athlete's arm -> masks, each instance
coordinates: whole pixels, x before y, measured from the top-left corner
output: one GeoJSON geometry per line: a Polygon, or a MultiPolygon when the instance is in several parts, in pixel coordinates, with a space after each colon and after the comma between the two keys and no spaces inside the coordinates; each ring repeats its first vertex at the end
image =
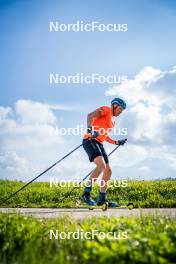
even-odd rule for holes
{"type": "Polygon", "coordinates": [[[106,141],[112,144],[119,145],[119,146],[122,145],[122,146],[126,143],[127,139],[126,138],[121,140],[116,141],[111,139],[108,135],[105,140],[106,141]]]}
{"type": "Polygon", "coordinates": [[[107,136],[105,140],[106,141],[109,143],[114,144],[118,144],[118,141],[116,141],[112,139],[108,136],[107,136]]]}
{"type": "Polygon", "coordinates": [[[100,109],[96,109],[96,110],[92,112],[87,115],[87,127],[91,126],[94,118],[99,117],[101,116],[104,111],[104,109],[102,108],[98,108],[100,109]]]}

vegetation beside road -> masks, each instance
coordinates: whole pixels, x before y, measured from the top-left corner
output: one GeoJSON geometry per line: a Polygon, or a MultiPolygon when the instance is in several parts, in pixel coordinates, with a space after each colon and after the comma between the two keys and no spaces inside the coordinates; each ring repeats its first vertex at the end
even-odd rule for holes
{"type": "Polygon", "coordinates": [[[175,263],[176,257],[176,232],[176,223],[174,219],[170,219],[157,216],[158,217],[151,216],[136,218],[109,218],[105,217],[85,219],[81,221],[65,217],[61,218],[48,220],[44,219],[35,219],[31,217],[26,217],[19,215],[10,216],[0,214],[0,238],[1,244],[0,263],[10,263],[43,264],[47,263],[82,264],[99,263],[103,264],[108,263],[128,263],[133,264],[144,263],[149,264],[160,263],[164,264],[169,263],[175,263]],[[59,235],[57,239],[49,233],[51,229],[56,235],[56,230],[66,233],[80,231],[85,232],[92,232],[92,230],[96,230],[105,234],[112,232],[118,234],[119,239],[114,239],[102,238],[97,235],[92,239],[75,239],[71,237],[70,239],[61,239],[59,235]],[[126,236],[120,235],[126,231],[126,236]]]}
{"type": "MultiPolygon", "coordinates": [[[[122,187],[123,185],[118,182],[113,186],[120,186],[118,187],[112,187],[108,189],[107,195],[108,199],[116,201],[122,204],[130,202],[134,203],[135,207],[148,208],[176,208],[176,181],[172,180],[164,180],[162,181],[128,181],[126,187],[122,187]]],[[[45,182],[34,182],[26,188],[10,199],[0,207],[33,207],[48,208],[46,207],[55,208],[71,208],[75,207],[76,202],[80,197],[83,190],[83,187],[76,188],[69,196],[69,192],[73,187],[64,187],[52,185],[50,188],[50,184],[45,182]]],[[[1,202],[25,184],[17,181],[6,181],[0,180],[0,200],[1,202]]],[[[98,186],[95,186],[92,193],[92,198],[96,199],[98,195],[98,186]]]]}

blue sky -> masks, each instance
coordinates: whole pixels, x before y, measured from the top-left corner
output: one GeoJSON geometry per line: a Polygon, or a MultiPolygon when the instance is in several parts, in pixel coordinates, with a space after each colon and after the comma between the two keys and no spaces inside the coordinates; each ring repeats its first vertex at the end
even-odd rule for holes
{"type": "Polygon", "coordinates": [[[176,57],[175,48],[175,42],[176,35],[174,34],[176,21],[174,1],[97,1],[22,1],[1,1],[1,42],[0,46],[1,60],[1,99],[0,103],[3,105],[11,104],[19,98],[25,98],[34,100],[72,103],[74,95],[74,103],[79,102],[78,94],[86,104],[88,98],[95,104],[98,96],[103,100],[103,91],[107,88],[107,84],[98,86],[96,84],[89,87],[82,85],[60,85],[54,88],[48,84],[48,73],[53,72],[72,74],[78,72],[82,72],[87,73],[96,72],[104,74],[110,74],[117,73],[132,76],[147,65],[162,69],[169,68],[174,65],[176,57]],[[55,20],[65,23],[73,23],[79,20],[88,21],[100,21],[106,23],[128,23],[129,29],[127,33],[96,32],[92,33],[86,32],[82,33],[68,32],[50,33],[48,29],[48,23],[55,20]],[[94,95],[92,95],[90,90],[94,90],[94,95]]]}
{"type": "MultiPolygon", "coordinates": [[[[0,104],[5,110],[8,106],[12,109],[11,114],[15,120],[17,115],[16,104],[19,100],[23,100],[45,104],[59,104],[80,109],[79,111],[72,111],[52,110],[57,119],[63,118],[62,125],[67,127],[86,122],[86,113],[101,105],[107,104],[116,94],[113,89],[106,84],[79,85],[71,84],[49,85],[49,73],[52,72],[66,75],[81,72],[85,74],[95,73],[106,74],[117,74],[126,75],[133,80],[143,68],[149,66],[162,72],[171,71],[176,61],[176,36],[175,32],[176,20],[176,1],[135,0],[115,1],[58,1],[54,0],[50,1],[26,1],[18,0],[6,1],[0,1],[0,28],[1,32],[0,51],[0,85],[1,89],[0,104]],[[99,21],[103,23],[128,23],[128,32],[49,32],[49,21],[58,21],[62,23],[74,23],[79,20],[83,20],[84,22],[99,21]],[[106,92],[111,88],[111,92],[106,92]]],[[[130,121],[122,116],[122,123],[130,121]]],[[[74,138],[72,138],[70,147],[74,146],[74,138]]],[[[18,148],[13,150],[18,154],[18,148]]],[[[79,142],[78,137],[75,144],[79,142]]]]}

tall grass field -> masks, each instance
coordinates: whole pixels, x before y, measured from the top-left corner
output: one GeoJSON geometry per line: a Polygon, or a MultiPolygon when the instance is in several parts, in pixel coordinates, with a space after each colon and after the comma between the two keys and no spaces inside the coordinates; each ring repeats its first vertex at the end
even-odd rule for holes
{"type": "MultiPolygon", "coordinates": [[[[143,208],[172,208],[176,207],[176,181],[172,180],[165,180],[161,181],[128,181],[125,187],[121,184],[117,183],[113,184],[114,187],[109,187],[107,194],[108,199],[116,201],[121,204],[124,204],[129,202],[133,202],[136,208],[140,207],[143,208]]],[[[50,186],[50,183],[38,182],[34,182],[26,188],[10,199],[5,203],[0,206],[3,207],[50,207],[57,208],[62,207],[71,208],[75,207],[76,201],[80,198],[83,191],[83,187],[79,187],[74,190],[70,196],[69,192],[74,187],[69,185],[70,186],[63,187],[62,184],[54,185],[50,186]]],[[[15,181],[0,181],[0,200],[1,202],[25,184],[21,182],[15,181]]],[[[98,195],[99,190],[98,186],[94,186],[92,194],[92,198],[96,199],[98,195]]]]}

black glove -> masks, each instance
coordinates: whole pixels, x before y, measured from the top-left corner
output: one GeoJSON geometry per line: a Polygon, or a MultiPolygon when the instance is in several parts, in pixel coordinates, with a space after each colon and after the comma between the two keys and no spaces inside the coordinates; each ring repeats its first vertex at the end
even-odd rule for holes
{"type": "Polygon", "coordinates": [[[95,130],[93,132],[92,127],[93,126],[88,126],[87,128],[87,132],[91,134],[93,139],[94,138],[95,138],[99,136],[99,132],[95,130]]]}
{"type": "Polygon", "coordinates": [[[92,133],[92,126],[88,126],[87,129],[87,133],[92,133]]]}
{"type": "Polygon", "coordinates": [[[120,146],[122,146],[126,143],[127,139],[121,139],[123,140],[118,140],[116,144],[120,146]]]}
{"type": "Polygon", "coordinates": [[[97,131],[92,131],[91,135],[92,133],[92,138],[97,138],[99,136],[99,132],[97,131]]]}

